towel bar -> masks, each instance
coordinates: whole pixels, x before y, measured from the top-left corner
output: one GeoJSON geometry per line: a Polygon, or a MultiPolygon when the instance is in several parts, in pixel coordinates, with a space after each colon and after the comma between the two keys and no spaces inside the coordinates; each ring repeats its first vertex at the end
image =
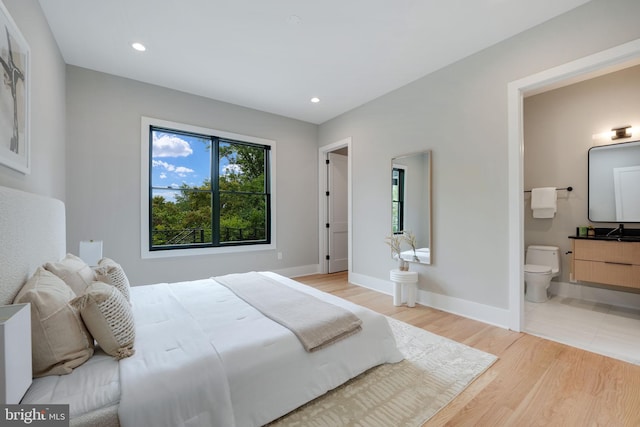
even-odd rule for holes
{"type": "MultiPolygon", "coordinates": [[[[556,191],[563,190],[567,190],[565,191],[571,192],[573,189],[573,187],[569,186],[570,187],[562,188],[557,188],[556,191]]],[[[524,190],[525,193],[529,193],[533,190],[524,190]]]]}

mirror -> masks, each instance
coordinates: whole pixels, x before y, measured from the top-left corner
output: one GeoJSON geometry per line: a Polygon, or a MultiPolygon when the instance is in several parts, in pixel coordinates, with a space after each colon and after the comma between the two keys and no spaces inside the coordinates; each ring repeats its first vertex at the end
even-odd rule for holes
{"type": "Polygon", "coordinates": [[[591,222],[640,222],[640,140],[632,142],[593,147],[588,151],[588,217],[591,222]]]}
{"type": "Polygon", "coordinates": [[[430,150],[392,158],[392,233],[399,233],[403,231],[412,233],[416,239],[416,252],[415,257],[412,249],[405,250],[407,245],[403,246],[402,258],[408,261],[426,264],[431,264],[431,180],[432,168],[431,161],[432,155],[430,150]]]}

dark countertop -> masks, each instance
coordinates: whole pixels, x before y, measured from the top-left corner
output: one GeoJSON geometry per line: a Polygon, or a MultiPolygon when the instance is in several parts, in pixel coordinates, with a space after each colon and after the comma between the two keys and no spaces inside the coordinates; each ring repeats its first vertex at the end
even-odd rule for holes
{"type": "Polygon", "coordinates": [[[567,236],[571,239],[590,240],[610,241],[631,242],[640,242],[640,236],[631,236],[623,235],[625,236],[614,235],[608,236],[604,235],[588,236],[577,236],[567,236]]]}

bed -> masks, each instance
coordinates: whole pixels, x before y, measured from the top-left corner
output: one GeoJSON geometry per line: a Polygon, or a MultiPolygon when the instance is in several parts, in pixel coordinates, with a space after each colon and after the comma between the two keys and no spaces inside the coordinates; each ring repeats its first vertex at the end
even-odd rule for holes
{"type": "MultiPolygon", "coordinates": [[[[119,361],[98,349],[94,355],[68,375],[49,375],[35,379],[21,403],[43,404],[66,403],[70,405],[71,425],[112,426],[166,425],[213,426],[257,426],[267,424],[365,371],[382,363],[395,363],[402,359],[385,317],[369,310],[271,272],[253,272],[248,274],[219,276],[195,281],[130,287],[131,308],[135,322],[135,353],[119,361]],[[293,332],[266,316],[228,287],[228,281],[237,279],[263,280],[336,306],[355,315],[362,322],[360,331],[316,351],[307,351],[293,332]]],[[[2,285],[0,289],[0,304],[11,303],[25,281],[44,263],[61,259],[66,255],[64,205],[57,200],[0,187],[0,235],[5,236],[7,244],[0,246],[2,285]]]]}

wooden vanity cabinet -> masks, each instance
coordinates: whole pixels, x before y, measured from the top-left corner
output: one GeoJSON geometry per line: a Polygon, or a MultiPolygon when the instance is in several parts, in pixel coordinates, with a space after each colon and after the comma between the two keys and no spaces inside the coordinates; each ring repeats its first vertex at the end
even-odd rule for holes
{"type": "Polygon", "coordinates": [[[627,287],[640,288],[640,242],[616,241],[589,239],[573,239],[573,271],[574,279],[578,281],[585,281],[627,287]]]}

